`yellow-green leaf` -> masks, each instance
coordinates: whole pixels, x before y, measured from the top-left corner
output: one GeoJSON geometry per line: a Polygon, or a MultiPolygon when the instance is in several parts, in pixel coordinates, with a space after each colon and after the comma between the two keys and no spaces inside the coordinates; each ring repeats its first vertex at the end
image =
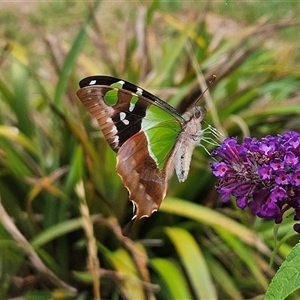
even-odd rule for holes
{"type": "Polygon", "coordinates": [[[166,228],[166,232],[169,237],[174,245],[180,259],[189,278],[191,284],[196,295],[196,299],[217,299],[217,294],[208,268],[204,257],[199,246],[195,240],[189,232],[181,228],[166,228]]]}

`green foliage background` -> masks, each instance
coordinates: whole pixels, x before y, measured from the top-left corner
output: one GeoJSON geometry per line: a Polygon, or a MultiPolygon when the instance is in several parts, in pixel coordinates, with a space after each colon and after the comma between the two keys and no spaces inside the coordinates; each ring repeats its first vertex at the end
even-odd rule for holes
{"type": "MultiPolygon", "coordinates": [[[[219,78],[199,102],[209,110],[206,121],[228,136],[261,136],[299,129],[300,100],[299,31],[299,4],[295,2],[220,2],[176,1],[28,2],[1,4],[0,75],[0,295],[3,299],[23,296],[27,299],[127,299],[245,299],[262,296],[275,273],[299,238],[292,230],[293,220],[287,216],[279,228],[274,228],[273,222],[263,222],[253,217],[249,212],[236,209],[234,201],[222,206],[214,188],[215,180],[209,169],[210,158],[201,147],[195,150],[188,180],[180,185],[175,177],[170,182],[168,194],[159,211],[149,218],[137,222],[128,237],[121,236],[121,228],[132,217],[132,208],[126,191],[115,171],[115,155],[106,144],[96,123],[88,114],[76,96],[79,80],[88,75],[104,74],[126,79],[148,90],[183,111],[194,102],[213,73],[219,78]]],[[[292,296],[295,300],[300,295],[296,293],[292,296]]]]}

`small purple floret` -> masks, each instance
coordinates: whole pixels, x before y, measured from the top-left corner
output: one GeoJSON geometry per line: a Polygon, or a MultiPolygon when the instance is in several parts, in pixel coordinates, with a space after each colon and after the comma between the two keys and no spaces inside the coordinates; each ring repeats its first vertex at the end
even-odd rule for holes
{"type": "Polygon", "coordinates": [[[212,167],[213,174],[218,177],[223,177],[226,173],[227,169],[227,165],[225,163],[221,162],[222,163],[212,163],[211,167],[212,167]]]}
{"type": "Polygon", "coordinates": [[[258,174],[259,174],[261,179],[263,180],[267,180],[272,178],[272,170],[273,170],[270,166],[263,164],[265,165],[263,165],[259,167],[258,168],[258,174]]]}
{"type": "MultiPolygon", "coordinates": [[[[300,134],[296,132],[292,131],[279,135],[273,136],[269,135],[259,140],[255,138],[246,137],[242,143],[238,144],[236,138],[228,138],[223,141],[221,145],[211,153],[211,157],[218,157],[220,161],[211,163],[211,168],[215,176],[219,178],[216,188],[221,195],[221,200],[226,203],[232,195],[235,197],[239,208],[243,209],[249,207],[253,214],[265,219],[273,219],[277,224],[281,223],[284,212],[291,208],[295,211],[295,220],[300,220],[300,134]]],[[[294,229],[300,233],[300,224],[295,224],[294,229]]]]}

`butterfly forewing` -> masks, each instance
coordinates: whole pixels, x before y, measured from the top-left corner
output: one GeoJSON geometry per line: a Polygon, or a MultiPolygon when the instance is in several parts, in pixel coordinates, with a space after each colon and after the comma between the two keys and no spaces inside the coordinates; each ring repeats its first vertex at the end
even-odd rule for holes
{"type": "Polygon", "coordinates": [[[168,111],[182,122],[184,121],[183,119],[176,109],[164,101],[154,95],[143,89],[131,83],[124,80],[109,76],[92,76],[82,79],[79,83],[80,89],[89,86],[97,85],[114,87],[123,89],[131,92],[138,95],[143,95],[147,102],[151,102],[160,107],[164,110],[168,111]]]}

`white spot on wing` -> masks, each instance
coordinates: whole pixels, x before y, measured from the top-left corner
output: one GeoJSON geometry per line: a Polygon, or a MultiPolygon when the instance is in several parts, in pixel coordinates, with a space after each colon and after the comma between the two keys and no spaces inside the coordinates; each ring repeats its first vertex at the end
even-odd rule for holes
{"type": "Polygon", "coordinates": [[[126,113],[122,112],[120,114],[120,120],[126,125],[130,124],[129,123],[129,121],[125,119],[126,117],[126,113]]]}
{"type": "Polygon", "coordinates": [[[119,140],[118,136],[114,136],[114,141],[113,139],[112,144],[114,144],[118,145],[119,141],[119,140]]]}
{"type": "Polygon", "coordinates": [[[129,111],[132,112],[134,110],[135,104],[131,102],[130,103],[129,111]]]}
{"type": "Polygon", "coordinates": [[[120,120],[123,121],[126,117],[126,113],[124,112],[120,112],[120,120]]]}
{"type": "Polygon", "coordinates": [[[112,126],[110,133],[113,133],[111,134],[116,135],[118,132],[117,128],[115,127],[117,126],[112,126]]]}
{"type": "Polygon", "coordinates": [[[97,80],[91,80],[89,84],[90,85],[95,85],[96,81],[97,80]]]}
{"type": "Polygon", "coordinates": [[[141,88],[137,87],[137,89],[136,94],[141,96],[143,94],[143,90],[141,88]]]}
{"type": "Polygon", "coordinates": [[[113,122],[112,118],[108,117],[106,120],[106,123],[111,123],[109,124],[113,123],[113,122]]]}

